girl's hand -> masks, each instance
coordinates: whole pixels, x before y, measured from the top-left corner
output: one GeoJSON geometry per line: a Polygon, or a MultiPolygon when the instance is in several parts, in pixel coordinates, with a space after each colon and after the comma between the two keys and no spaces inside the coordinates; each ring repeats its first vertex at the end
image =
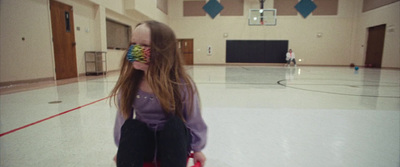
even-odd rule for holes
{"type": "Polygon", "coordinates": [[[117,155],[115,155],[113,159],[116,164],[117,161],[117,155]]]}
{"type": "Polygon", "coordinates": [[[204,167],[206,159],[205,155],[201,152],[194,152],[193,157],[194,163],[199,162],[201,163],[201,167],[204,167]]]}

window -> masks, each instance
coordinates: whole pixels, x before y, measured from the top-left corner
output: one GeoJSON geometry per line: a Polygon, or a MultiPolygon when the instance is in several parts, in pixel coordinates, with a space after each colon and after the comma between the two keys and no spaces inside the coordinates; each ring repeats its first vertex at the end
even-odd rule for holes
{"type": "Polygon", "coordinates": [[[106,22],[107,42],[107,48],[109,49],[124,50],[128,48],[130,41],[131,31],[131,27],[127,25],[122,24],[112,20],[107,19],[106,22]]]}

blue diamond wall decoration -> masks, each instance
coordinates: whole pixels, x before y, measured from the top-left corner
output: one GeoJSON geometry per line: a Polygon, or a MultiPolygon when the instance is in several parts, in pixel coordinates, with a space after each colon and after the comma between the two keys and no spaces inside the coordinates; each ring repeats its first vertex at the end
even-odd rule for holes
{"type": "Polygon", "coordinates": [[[314,2],[310,0],[301,0],[295,7],[300,14],[305,18],[314,10],[315,10],[317,6],[316,6],[314,2]]]}
{"type": "Polygon", "coordinates": [[[205,10],[205,12],[209,14],[213,19],[220,13],[223,8],[223,6],[216,0],[212,0],[208,1],[203,7],[203,10],[205,10]]]}

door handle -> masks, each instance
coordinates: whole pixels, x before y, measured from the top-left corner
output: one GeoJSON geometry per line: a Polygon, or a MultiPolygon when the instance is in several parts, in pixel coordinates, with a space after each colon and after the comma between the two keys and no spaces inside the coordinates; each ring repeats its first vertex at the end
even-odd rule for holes
{"type": "Polygon", "coordinates": [[[76,42],[74,42],[73,41],[72,46],[76,46],[76,42]]]}

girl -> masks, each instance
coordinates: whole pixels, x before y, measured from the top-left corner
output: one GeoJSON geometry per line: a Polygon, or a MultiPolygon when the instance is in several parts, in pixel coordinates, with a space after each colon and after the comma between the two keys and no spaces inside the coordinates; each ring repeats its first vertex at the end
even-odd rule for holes
{"type": "Polygon", "coordinates": [[[206,143],[207,127],[200,113],[199,99],[197,89],[191,78],[186,74],[181,57],[176,44],[176,38],[174,32],[165,24],[155,21],[146,21],[137,25],[133,32],[131,40],[131,46],[123,60],[119,78],[111,94],[118,107],[114,130],[114,137],[116,145],[119,147],[115,158],[118,166],[125,166],[142,167],[144,162],[151,162],[158,163],[163,167],[186,167],[186,160],[190,151],[194,151],[194,162],[199,161],[203,167],[206,159],[202,151],[206,143]],[[129,138],[129,140],[120,140],[121,134],[127,133],[125,139],[129,138]],[[137,117],[132,119],[133,114],[137,117]]]}
{"type": "Polygon", "coordinates": [[[289,49],[286,55],[286,58],[287,64],[285,65],[290,66],[291,61],[293,61],[295,68],[297,65],[296,64],[295,55],[293,51],[292,53],[292,49],[289,49]]]}

